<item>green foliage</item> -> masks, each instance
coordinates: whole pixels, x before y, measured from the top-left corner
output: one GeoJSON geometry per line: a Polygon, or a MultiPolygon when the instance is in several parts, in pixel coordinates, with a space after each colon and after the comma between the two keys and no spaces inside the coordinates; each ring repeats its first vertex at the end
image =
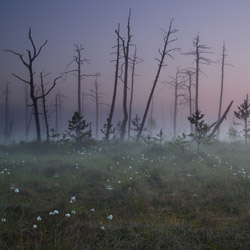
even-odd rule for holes
{"type": "Polygon", "coordinates": [[[109,141],[111,138],[111,140],[115,140],[117,136],[115,134],[115,127],[114,129],[113,124],[110,124],[109,131],[108,135],[107,133],[108,127],[109,122],[108,124],[108,119],[107,117],[107,122],[104,124],[102,129],[101,130],[101,131],[103,135],[103,139],[107,141],[109,141]]]}
{"type": "Polygon", "coordinates": [[[54,141],[58,141],[59,138],[61,134],[57,132],[56,131],[53,127],[51,130],[50,128],[50,138],[54,141]]]}
{"type": "Polygon", "coordinates": [[[180,149],[183,154],[185,150],[190,143],[190,140],[189,140],[187,135],[184,133],[183,132],[181,136],[179,135],[176,139],[175,141],[171,142],[168,143],[169,146],[176,149],[180,149]]]}
{"type": "Polygon", "coordinates": [[[81,115],[77,112],[75,112],[71,120],[69,120],[67,135],[71,140],[75,142],[77,146],[79,146],[85,142],[90,140],[92,136],[92,132],[90,128],[89,127],[89,123],[86,123],[86,122],[81,115]]]}
{"type": "MultiPolygon", "coordinates": [[[[139,249],[248,249],[250,243],[249,236],[249,223],[250,186],[249,147],[239,143],[230,144],[217,142],[212,145],[206,145],[208,152],[198,155],[190,150],[185,150],[183,155],[180,150],[169,150],[169,145],[154,144],[150,145],[130,143],[116,144],[111,142],[103,147],[102,142],[90,148],[76,150],[72,147],[66,150],[54,147],[54,143],[26,143],[0,147],[0,249],[134,249],[134,245],[139,249]],[[113,215],[112,221],[108,219],[108,215],[113,215]],[[57,209],[57,214],[49,215],[57,209]],[[35,223],[37,228],[32,228],[35,223]],[[44,151],[43,155],[38,151],[44,151]],[[42,220],[36,220],[40,216],[42,220]]],[[[180,142],[187,141],[187,136],[182,134],[180,142]]]]}
{"type": "Polygon", "coordinates": [[[248,127],[248,119],[250,115],[250,104],[248,100],[248,94],[246,98],[240,106],[238,106],[238,111],[234,111],[234,114],[237,119],[242,120],[243,120],[244,124],[243,132],[244,134],[245,142],[247,145],[247,141],[250,136],[249,131],[250,133],[250,129],[248,127]]]}
{"type": "MultiPolygon", "coordinates": [[[[138,115],[137,113],[135,117],[132,121],[132,123],[131,130],[134,131],[134,136],[131,136],[131,139],[134,141],[136,141],[138,136],[141,125],[141,119],[138,115]]],[[[145,129],[142,130],[145,131],[145,129]]]]}
{"type": "Polygon", "coordinates": [[[202,111],[196,110],[196,112],[190,117],[188,117],[189,122],[195,126],[195,132],[190,134],[189,136],[193,138],[197,144],[197,148],[198,154],[200,151],[200,146],[203,142],[203,144],[208,143],[210,139],[208,135],[208,133],[210,130],[209,126],[202,120],[204,116],[205,115],[200,112],[202,111]]]}

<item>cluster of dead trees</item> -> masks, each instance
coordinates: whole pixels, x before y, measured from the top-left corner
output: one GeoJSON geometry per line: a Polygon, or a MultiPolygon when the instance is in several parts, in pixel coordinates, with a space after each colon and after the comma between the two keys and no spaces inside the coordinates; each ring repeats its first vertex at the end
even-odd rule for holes
{"type": "MultiPolygon", "coordinates": [[[[110,107],[107,119],[102,131],[104,134],[104,140],[109,141],[114,131],[113,120],[116,103],[118,83],[122,83],[123,94],[122,97],[123,118],[120,124],[119,131],[119,139],[124,142],[126,134],[128,141],[131,137],[131,125],[135,124],[132,118],[134,91],[134,87],[136,72],[136,65],[143,61],[137,56],[137,46],[133,44],[131,30],[131,9],[129,13],[126,32],[125,36],[121,36],[120,23],[115,31],[116,36],[115,55],[115,70],[112,100],[110,106],[101,100],[105,94],[100,92],[98,80],[100,73],[88,74],[82,74],[82,68],[83,64],[89,61],[81,56],[84,49],[81,45],[75,45],[75,55],[67,67],[74,67],[64,72],[54,79],[49,87],[45,86],[44,80],[49,74],[42,72],[40,74],[40,84],[36,84],[34,77],[34,64],[47,42],[47,40],[40,46],[35,45],[30,28],[28,36],[32,49],[27,49],[26,56],[13,50],[5,49],[4,51],[8,52],[17,56],[26,69],[29,77],[26,79],[14,73],[12,75],[27,85],[26,92],[26,139],[32,116],[34,118],[36,129],[37,142],[41,141],[41,135],[40,114],[43,114],[46,131],[46,140],[50,140],[50,127],[48,119],[48,110],[46,102],[46,98],[55,87],[59,80],[65,80],[68,74],[75,73],[77,77],[77,115],[81,116],[83,113],[83,101],[84,95],[89,95],[95,104],[96,114],[96,137],[98,140],[99,120],[99,106],[104,104],[110,107]],[[82,81],[86,77],[93,77],[95,80],[90,94],[83,93],[81,89],[82,81]],[[27,106],[32,106],[31,116],[28,113],[27,106]],[[41,99],[42,110],[40,113],[38,104],[41,99]]],[[[206,57],[210,52],[211,48],[201,43],[199,33],[193,41],[193,50],[182,54],[194,57],[195,67],[185,69],[177,68],[175,76],[171,77],[167,84],[174,90],[173,131],[173,138],[175,141],[177,134],[177,121],[178,105],[183,104],[189,106],[189,117],[200,113],[199,104],[199,95],[201,64],[209,65],[214,62],[206,57]]],[[[137,121],[136,142],[141,139],[152,103],[156,88],[159,83],[160,76],[163,68],[167,66],[166,61],[168,58],[173,59],[173,53],[181,50],[173,45],[177,39],[175,36],[178,30],[173,28],[173,20],[171,20],[168,29],[163,31],[162,48],[158,49],[158,57],[156,58],[157,68],[150,93],[146,103],[142,118],[136,117],[137,121]]],[[[225,62],[226,55],[225,42],[223,45],[221,65],[221,86],[217,121],[209,126],[211,133],[207,136],[211,138],[216,134],[219,138],[220,126],[231,108],[233,102],[232,100],[222,115],[223,92],[224,84],[224,71],[225,65],[229,65],[225,62]]],[[[58,93],[56,96],[56,128],[53,133],[58,132],[58,107],[62,94],[58,93]]],[[[6,117],[5,132],[7,139],[13,124],[6,122],[10,119],[6,117]]],[[[8,84],[6,87],[6,116],[8,115],[8,84]]],[[[197,127],[194,127],[194,123],[190,122],[190,133],[197,133],[197,127]]]]}

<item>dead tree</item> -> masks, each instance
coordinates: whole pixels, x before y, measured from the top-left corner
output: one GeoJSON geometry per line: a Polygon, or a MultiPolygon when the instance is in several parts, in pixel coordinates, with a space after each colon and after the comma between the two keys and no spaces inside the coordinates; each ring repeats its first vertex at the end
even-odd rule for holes
{"type": "MultiPolygon", "coordinates": [[[[24,79],[17,75],[13,73],[11,74],[21,81],[29,85],[29,94],[32,101],[32,105],[34,110],[34,115],[36,127],[37,142],[41,142],[41,132],[39,116],[38,104],[38,100],[42,98],[43,96],[43,95],[37,96],[36,93],[36,87],[34,77],[34,73],[33,64],[39,55],[42,49],[46,44],[47,40],[37,49],[36,45],[35,44],[31,35],[31,30],[29,27],[29,32],[28,39],[29,39],[32,46],[32,50],[27,49],[28,59],[29,60],[25,60],[23,54],[15,52],[16,51],[10,50],[5,50],[3,51],[9,52],[19,57],[19,58],[23,64],[27,69],[29,74],[29,78],[28,80],[24,79]]],[[[57,81],[62,76],[56,77],[53,82],[53,84],[49,89],[44,95],[45,96],[47,96],[50,92],[55,86],[57,81]]]]}
{"type": "Polygon", "coordinates": [[[132,36],[130,33],[130,24],[131,10],[130,8],[129,14],[127,28],[127,40],[126,40],[119,35],[122,45],[122,49],[124,58],[124,72],[122,81],[123,83],[123,120],[121,125],[121,129],[120,140],[123,141],[125,136],[126,131],[126,127],[128,119],[127,102],[127,95],[128,83],[128,79],[129,59],[129,51],[131,44],[131,40],[132,36]]]}
{"type": "Polygon", "coordinates": [[[223,114],[219,121],[216,122],[214,127],[212,131],[209,136],[210,139],[214,136],[217,130],[224,120],[225,120],[228,113],[233,103],[233,102],[232,100],[223,114]]]}
{"type": "Polygon", "coordinates": [[[134,80],[136,75],[135,72],[135,67],[137,64],[142,62],[142,60],[137,57],[137,48],[135,44],[135,49],[132,61],[132,64],[131,69],[132,67],[131,81],[130,98],[129,106],[128,121],[128,141],[130,138],[131,123],[132,109],[133,98],[134,86],[134,80]]]}
{"type": "Polygon", "coordinates": [[[63,72],[64,75],[65,73],[66,77],[68,73],[76,73],[77,75],[77,100],[78,100],[77,104],[77,108],[78,112],[81,116],[82,112],[82,109],[81,111],[82,106],[81,104],[82,100],[81,97],[82,99],[81,92],[82,94],[81,87],[82,79],[84,79],[86,77],[95,76],[99,74],[95,73],[97,74],[82,74],[82,66],[84,62],[89,64],[89,60],[85,58],[84,60],[82,57],[82,52],[84,49],[82,45],[81,44],[79,45],[74,44],[75,48],[76,56],[73,57],[73,60],[66,66],[68,67],[74,62],[75,62],[77,66],[76,69],[74,69],[67,71],[63,72]]]}
{"type": "Polygon", "coordinates": [[[98,84],[97,78],[97,76],[95,80],[92,84],[94,87],[94,89],[91,89],[91,93],[88,95],[92,98],[90,99],[95,102],[96,114],[96,123],[95,127],[96,131],[96,139],[98,140],[99,117],[99,106],[103,104],[107,105],[101,101],[102,97],[106,94],[99,92],[99,88],[101,85],[102,84],[98,84]]]}
{"type": "MultiPolygon", "coordinates": [[[[225,66],[229,65],[231,66],[233,66],[227,63],[225,63],[225,59],[227,55],[226,54],[225,42],[223,42],[222,58],[222,62],[221,67],[222,65],[221,72],[221,84],[220,97],[219,104],[218,121],[219,121],[221,117],[221,113],[223,97],[224,83],[224,72],[225,66]]],[[[220,131],[220,127],[218,127],[217,134],[217,140],[219,137],[220,131]]]]}
{"type": "Polygon", "coordinates": [[[29,131],[30,126],[33,114],[33,106],[31,111],[29,114],[28,108],[33,105],[29,105],[29,98],[28,91],[28,87],[29,86],[25,85],[25,138],[26,142],[28,141],[28,137],[29,131]]]}
{"type": "Polygon", "coordinates": [[[13,125],[13,120],[10,121],[9,112],[9,82],[7,82],[6,85],[5,91],[3,91],[3,95],[5,96],[5,101],[4,105],[5,109],[5,121],[4,136],[5,144],[8,143],[10,138],[13,125]]]}
{"type": "Polygon", "coordinates": [[[198,99],[199,101],[199,78],[201,70],[200,69],[200,64],[202,64],[211,65],[211,64],[213,61],[205,57],[204,58],[204,54],[211,54],[210,50],[211,48],[204,44],[201,44],[199,35],[199,33],[195,39],[194,37],[193,44],[194,50],[183,54],[187,55],[191,55],[195,57],[195,111],[199,110],[198,99]]]}
{"type": "MultiPolygon", "coordinates": [[[[193,113],[193,100],[194,102],[192,95],[192,91],[193,81],[192,79],[195,74],[195,72],[193,70],[189,69],[185,69],[183,72],[185,79],[187,75],[187,79],[184,80],[184,82],[183,86],[187,89],[188,93],[187,95],[184,95],[184,99],[182,100],[180,104],[188,105],[189,109],[189,117],[191,117],[193,113]]],[[[194,124],[190,123],[190,132],[192,135],[193,131],[193,125],[194,124]]]]}
{"type": "Polygon", "coordinates": [[[154,95],[152,98],[151,105],[150,116],[148,120],[149,132],[150,137],[154,136],[153,135],[153,129],[157,128],[156,127],[156,122],[153,117],[154,105],[154,95]]]}
{"type": "Polygon", "coordinates": [[[112,121],[114,110],[116,98],[117,90],[118,79],[120,62],[120,26],[118,23],[118,29],[116,30],[115,31],[117,35],[117,45],[115,46],[116,48],[116,58],[115,63],[116,61],[115,68],[115,77],[114,84],[112,101],[108,118],[107,119],[107,123],[105,135],[105,140],[108,141],[110,136],[110,132],[113,125],[112,126],[112,121]]]}
{"type": "Polygon", "coordinates": [[[182,93],[179,93],[179,91],[184,89],[184,83],[185,83],[181,74],[183,74],[182,73],[178,67],[176,71],[175,77],[170,77],[171,80],[168,83],[173,90],[174,88],[174,104],[173,121],[173,140],[177,139],[176,138],[177,117],[178,108],[178,104],[179,104],[178,100],[180,97],[184,97],[186,96],[182,93]]]}
{"type": "Polygon", "coordinates": [[[161,69],[165,66],[166,66],[164,62],[165,57],[168,56],[173,59],[173,57],[170,53],[178,50],[180,50],[176,48],[168,49],[168,47],[169,45],[177,40],[177,38],[171,39],[171,36],[177,32],[179,30],[173,29],[172,30],[172,26],[173,20],[171,20],[168,31],[162,31],[164,32],[163,39],[164,43],[163,48],[162,50],[158,49],[158,53],[160,54],[160,60],[159,58],[155,58],[158,63],[158,68],[153,84],[147,103],[143,117],[141,124],[140,129],[137,136],[137,142],[138,142],[140,138],[143,131],[148,112],[153,95],[160,76],[161,69]]]}
{"type": "Polygon", "coordinates": [[[50,138],[49,129],[48,112],[48,111],[46,103],[45,92],[46,91],[44,87],[44,77],[48,75],[47,73],[45,76],[43,72],[40,72],[40,81],[42,82],[40,82],[42,97],[42,107],[44,120],[45,124],[46,134],[46,139],[48,142],[50,138]]]}

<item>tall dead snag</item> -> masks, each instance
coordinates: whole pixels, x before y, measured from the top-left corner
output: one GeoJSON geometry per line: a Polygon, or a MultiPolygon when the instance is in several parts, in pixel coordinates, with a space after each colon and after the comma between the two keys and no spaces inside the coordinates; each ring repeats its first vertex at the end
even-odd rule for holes
{"type": "Polygon", "coordinates": [[[77,109],[79,114],[81,115],[82,113],[81,106],[82,108],[81,101],[82,103],[81,95],[82,91],[81,90],[81,83],[83,78],[90,76],[95,76],[98,74],[82,74],[82,66],[84,62],[89,64],[89,60],[85,59],[82,58],[82,52],[84,49],[82,45],[81,44],[79,45],[74,44],[75,48],[76,56],[74,56],[72,61],[67,65],[67,67],[74,62],[76,63],[77,67],[78,68],[67,71],[62,73],[64,74],[73,73],[77,73],[77,101],[78,99],[77,105],[77,109]]]}
{"type": "MultiPolygon", "coordinates": [[[[186,103],[188,103],[189,109],[189,117],[191,117],[193,113],[193,107],[192,90],[192,76],[196,73],[191,70],[185,70],[185,72],[184,72],[187,76],[188,78],[186,82],[185,81],[184,85],[187,89],[188,90],[188,94],[187,98],[184,99],[186,99],[186,103]]],[[[193,131],[193,125],[194,124],[190,123],[190,132],[192,135],[193,131]]]]}
{"type": "Polygon", "coordinates": [[[10,138],[13,125],[13,120],[10,121],[9,106],[9,82],[7,82],[6,85],[5,91],[3,91],[3,95],[5,96],[5,101],[4,105],[5,109],[5,125],[4,132],[5,144],[8,143],[10,138]]]}
{"type": "MultiPolygon", "coordinates": [[[[226,65],[231,65],[226,63],[225,64],[225,59],[227,55],[226,54],[225,42],[223,42],[222,58],[222,62],[221,67],[222,65],[221,72],[221,84],[220,97],[219,104],[218,121],[219,121],[221,117],[222,102],[223,98],[224,81],[224,69],[226,65]]],[[[217,132],[217,139],[219,138],[220,128],[220,127],[219,125],[217,132]]]]}
{"type": "Polygon", "coordinates": [[[30,126],[33,114],[33,106],[31,111],[29,114],[28,108],[33,105],[29,105],[29,100],[28,87],[29,86],[25,85],[25,138],[26,142],[28,141],[28,137],[29,131],[30,126]]]}
{"type": "Polygon", "coordinates": [[[129,106],[128,121],[128,140],[130,139],[131,125],[132,108],[133,99],[134,85],[134,79],[136,75],[135,72],[135,67],[137,64],[142,62],[142,60],[137,57],[137,48],[135,44],[135,49],[132,61],[132,68],[131,81],[130,98],[129,106]]]}
{"type": "Polygon", "coordinates": [[[60,92],[59,90],[55,96],[54,113],[55,111],[55,128],[54,130],[56,134],[60,134],[58,133],[61,132],[62,126],[62,109],[63,99],[67,97],[61,93],[60,92]],[[60,126],[60,130],[59,128],[60,126]]]}
{"type": "Polygon", "coordinates": [[[178,50],[180,50],[176,48],[168,49],[168,46],[172,43],[177,40],[177,38],[171,39],[171,36],[179,31],[175,29],[172,29],[172,26],[173,20],[171,20],[168,31],[162,31],[164,32],[163,39],[164,43],[163,48],[162,50],[158,49],[158,53],[160,54],[160,59],[156,58],[155,58],[158,63],[158,69],[155,78],[153,82],[153,86],[150,93],[145,110],[142,121],[137,137],[137,141],[139,141],[140,138],[144,127],[148,112],[153,95],[160,76],[160,74],[162,67],[167,66],[164,64],[164,60],[166,56],[168,56],[173,59],[173,57],[170,53],[178,50]]]}
{"type": "Polygon", "coordinates": [[[176,135],[177,119],[178,103],[179,105],[178,100],[180,97],[184,97],[184,95],[183,93],[179,93],[179,90],[183,90],[184,88],[184,81],[182,76],[181,75],[182,72],[181,72],[179,68],[177,68],[175,77],[170,77],[171,81],[168,82],[168,83],[173,90],[174,88],[174,109],[173,116],[174,114],[173,121],[173,140],[177,139],[176,138],[176,135]]]}
{"type": "Polygon", "coordinates": [[[42,107],[44,120],[45,124],[46,132],[46,139],[48,142],[50,137],[49,130],[49,126],[48,115],[48,111],[46,103],[45,92],[46,91],[44,87],[44,77],[48,75],[47,73],[45,76],[43,72],[40,72],[40,82],[42,97],[42,107]]]}
{"type": "Polygon", "coordinates": [[[199,110],[198,99],[199,101],[199,73],[201,72],[200,68],[200,64],[202,64],[211,65],[211,64],[213,61],[203,56],[205,54],[211,54],[210,49],[212,48],[200,43],[199,33],[195,39],[194,37],[193,44],[194,50],[183,54],[187,55],[191,55],[195,57],[195,75],[196,73],[195,82],[195,111],[198,110],[199,110]]]}
{"type": "Polygon", "coordinates": [[[121,129],[120,140],[123,141],[125,136],[126,131],[126,127],[128,119],[127,102],[127,96],[128,82],[128,78],[129,58],[129,51],[131,44],[131,40],[132,36],[130,33],[130,24],[131,10],[130,8],[129,14],[127,28],[127,41],[119,35],[119,37],[122,43],[122,47],[124,58],[124,73],[122,81],[123,83],[123,120],[121,125],[121,129]]]}
{"type": "Polygon", "coordinates": [[[95,127],[96,131],[95,132],[97,141],[98,139],[99,123],[99,106],[106,103],[101,102],[102,97],[106,94],[100,92],[99,89],[101,85],[102,84],[98,84],[97,77],[98,79],[98,75],[95,80],[92,84],[94,88],[95,89],[91,89],[91,94],[88,95],[90,96],[92,101],[95,102],[96,112],[96,122],[95,127]]]}
{"type": "Polygon", "coordinates": [[[115,63],[116,61],[115,68],[115,77],[114,84],[112,101],[108,118],[107,119],[107,123],[105,135],[105,140],[108,141],[110,136],[110,132],[113,125],[112,126],[112,121],[114,110],[116,98],[117,90],[118,79],[120,62],[120,26],[118,23],[118,29],[114,31],[117,35],[117,45],[115,46],[116,48],[116,58],[115,63]]]}
{"type": "MultiPolygon", "coordinates": [[[[28,38],[32,46],[32,50],[27,49],[28,59],[29,60],[25,60],[23,54],[18,53],[12,50],[5,50],[3,51],[9,52],[19,57],[19,58],[23,64],[28,70],[29,74],[29,78],[30,79],[26,80],[17,75],[13,73],[11,74],[14,76],[18,79],[25,83],[29,85],[29,94],[32,101],[32,105],[34,110],[34,115],[36,127],[37,142],[41,142],[41,132],[39,116],[38,104],[38,100],[44,95],[38,96],[36,94],[36,89],[34,77],[34,73],[33,64],[39,55],[42,49],[46,44],[47,40],[37,49],[36,45],[35,44],[31,35],[31,30],[29,27],[29,33],[28,38]]],[[[57,80],[62,76],[55,78],[53,84],[49,90],[44,94],[45,96],[49,94],[51,90],[55,87],[57,80]]]]}

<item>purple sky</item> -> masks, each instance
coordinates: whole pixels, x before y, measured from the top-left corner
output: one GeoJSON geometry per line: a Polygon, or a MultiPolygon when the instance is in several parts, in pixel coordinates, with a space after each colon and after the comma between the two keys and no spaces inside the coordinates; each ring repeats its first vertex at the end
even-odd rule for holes
{"type": "MultiPolygon", "coordinates": [[[[121,34],[125,36],[129,8],[132,8],[131,26],[132,42],[136,44],[138,49],[138,56],[144,60],[143,64],[138,65],[135,92],[135,111],[142,115],[152,84],[156,71],[156,62],[154,58],[158,56],[157,51],[162,45],[162,36],[161,29],[167,29],[170,21],[174,17],[174,27],[178,29],[176,47],[181,47],[183,53],[192,50],[192,40],[199,32],[201,42],[213,48],[213,53],[210,57],[213,61],[220,60],[223,40],[225,41],[228,55],[227,61],[235,67],[227,67],[225,71],[225,94],[223,104],[224,109],[231,99],[235,100],[232,111],[242,102],[250,88],[250,77],[249,73],[250,57],[250,17],[249,12],[250,4],[248,0],[237,1],[233,0],[212,0],[208,1],[194,0],[101,0],[55,0],[51,1],[17,0],[10,0],[1,2],[0,15],[0,30],[1,34],[0,49],[11,49],[25,54],[26,48],[31,48],[28,39],[28,28],[32,27],[32,34],[36,44],[41,45],[47,38],[48,42],[34,66],[38,76],[40,71],[51,72],[51,77],[54,77],[65,70],[66,65],[71,61],[74,54],[74,44],[81,44],[85,47],[84,56],[92,62],[84,67],[84,73],[90,73],[101,72],[99,82],[102,86],[101,91],[108,94],[105,99],[109,104],[112,96],[111,89],[113,85],[114,65],[110,61],[114,57],[110,54],[116,39],[114,31],[119,23],[121,24],[121,34]]],[[[200,93],[200,109],[206,113],[209,122],[216,121],[219,98],[220,73],[221,67],[220,63],[215,65],[201,67],[206,76],[201,76],[200,93]]],[[[162,126],[163,119],[159,118],[164,113],[164,124],[169,124],[165,120],[170,120],[172,104],[172,90],[166,88],[159,94],[158,90],[162,87],[161,82],[169,80],[169,76],[174,75],[177,65],[183,68],[193,66],[193,58],[175,53],[175,60],[166,59],[169,66],[162,71],[158,89],[156,90],[154,107],[156,117],[159,121],[158,127],[162,126]]],[[[23,93],[24,85],[12,76],[11,71],[25,77],[27,73],[17,57],[0,50],[0,87],[2,91],[7,81],[11,82],[12,105],[17,104],[20,108],[23,104],[23,93]]],[[[60,83],[57,88],[69,98],[65,100],[64,106],[71,114],[76,108],[76,80],[75,76],[69,76],[66,82],[60,83]]],[[[86,115],[91,119],[95,119],[87,111],[92,111],[94,104],[86,99],[85,103],[86,115]]],[[[91,88],[92,79],[83,80],[83,88],[87,93],[91,88]]],[[[179,121],[186,122],[187,111],[179,109],[179,121]]],[[[102,119],[106,117],[107,110],[104,106],[103,110],[102,119]]],[[[53,97],[57,90],[51,94],[50,104],[53,104],[53,97]]],[[[122,87],[120,82],[119,90],[121,93],[122,87]]]]}

